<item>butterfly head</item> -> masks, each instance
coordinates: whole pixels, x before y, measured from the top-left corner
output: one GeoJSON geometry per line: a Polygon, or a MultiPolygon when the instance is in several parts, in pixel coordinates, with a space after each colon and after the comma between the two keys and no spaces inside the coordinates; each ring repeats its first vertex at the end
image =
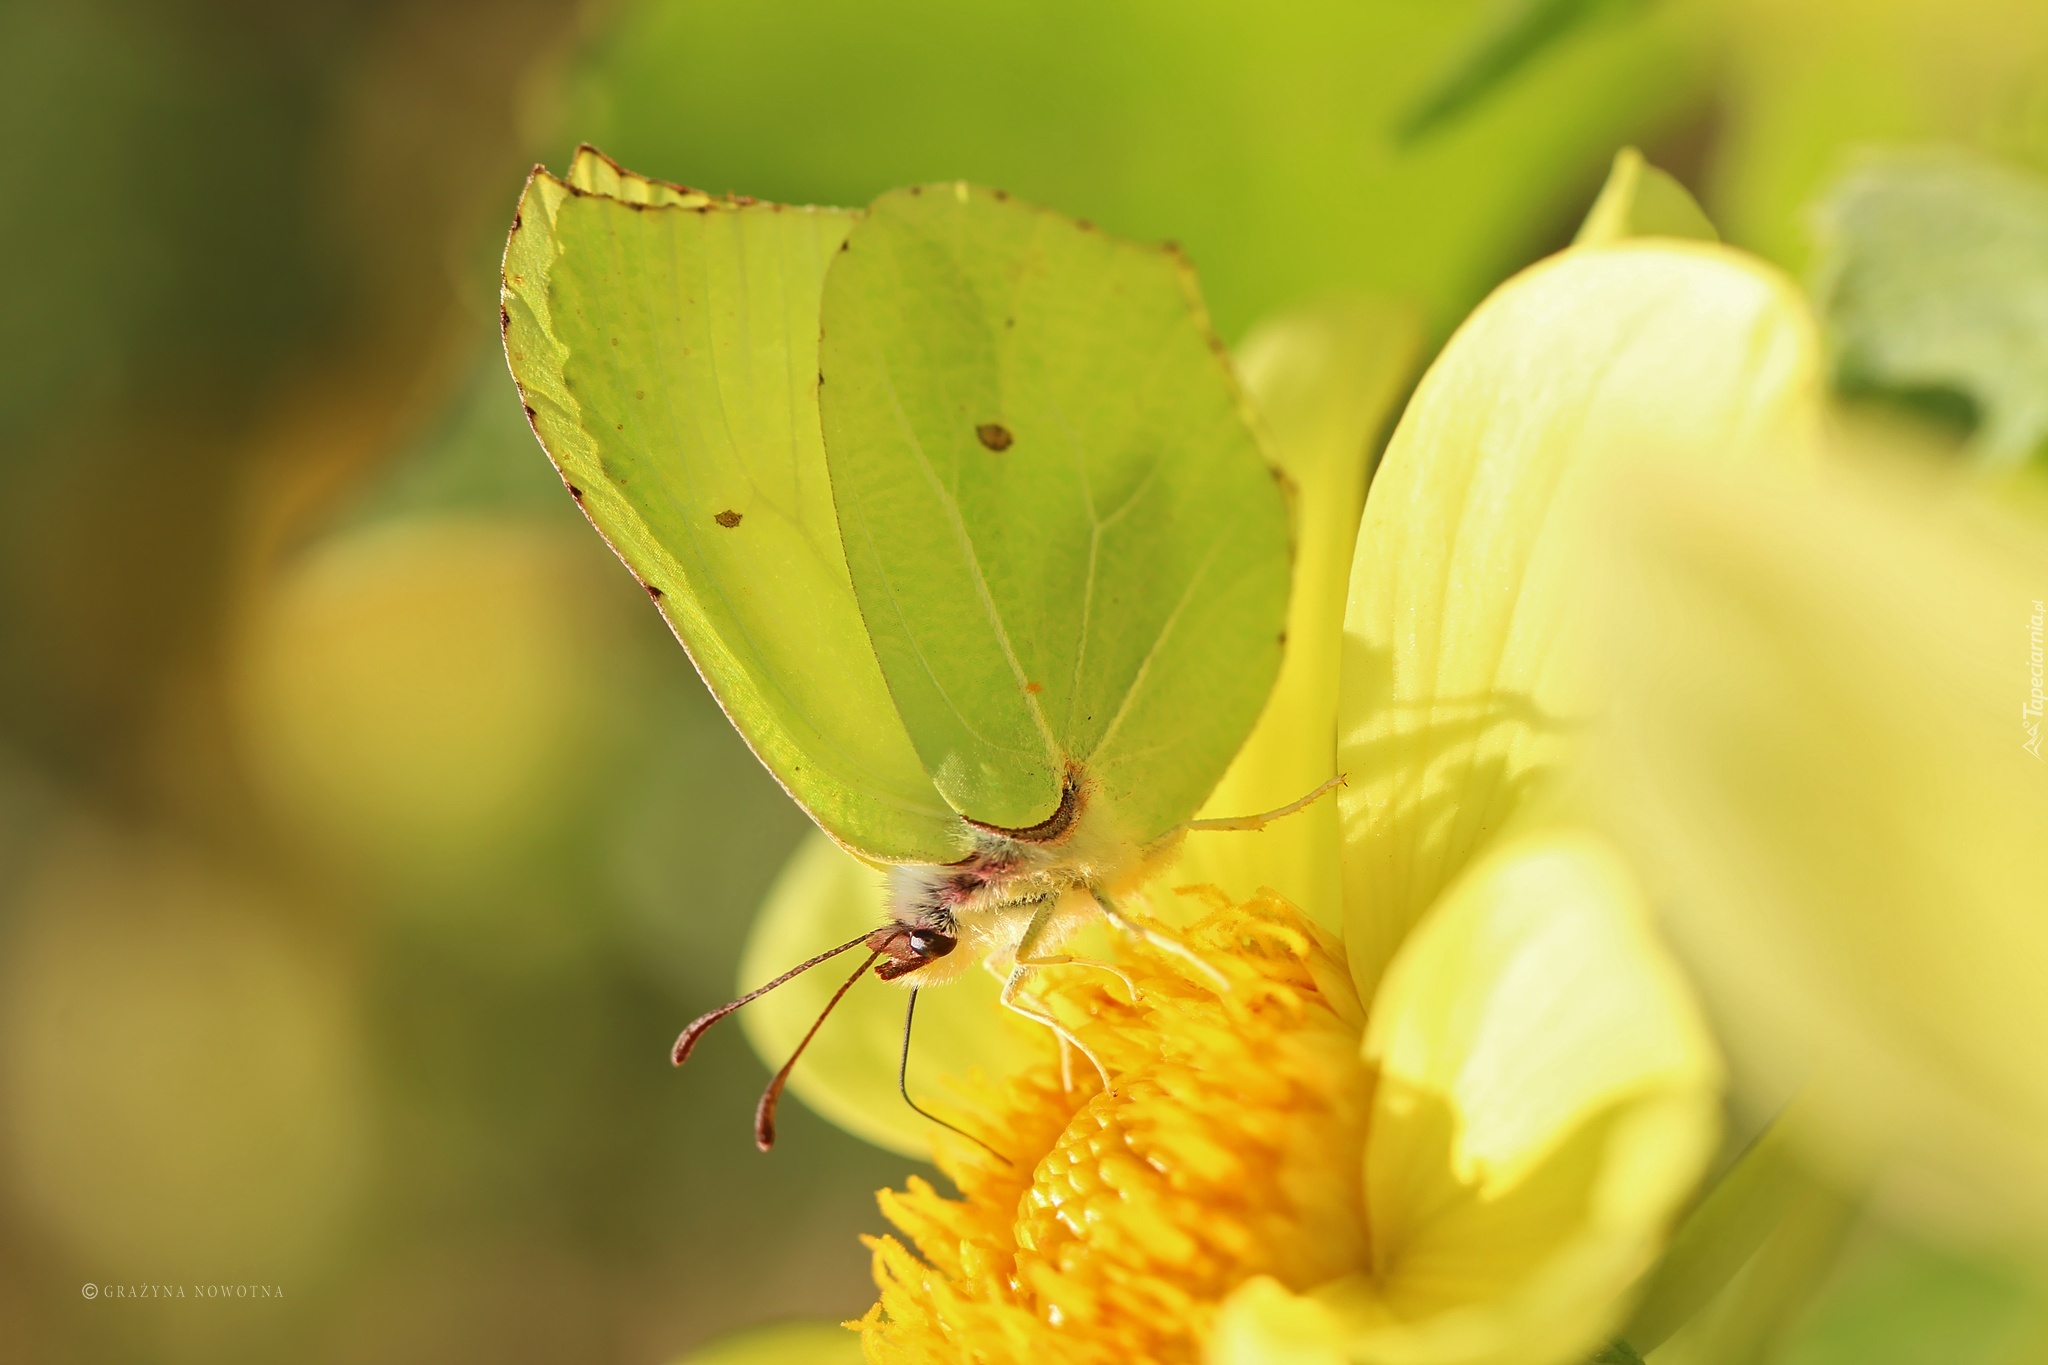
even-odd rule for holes
{"type": "MultiPolygon", "coordinates": [[[[876,974],[883,979],[893,981],[933,965],[950,956],[958,946],[958,937],[948,930],[934,925],[892,923],[868,936],[867,946],[885,959],[875,967],[876,974]]],[[[931,978],[927,976],[912,984],[925,985],[931,978]]]]}

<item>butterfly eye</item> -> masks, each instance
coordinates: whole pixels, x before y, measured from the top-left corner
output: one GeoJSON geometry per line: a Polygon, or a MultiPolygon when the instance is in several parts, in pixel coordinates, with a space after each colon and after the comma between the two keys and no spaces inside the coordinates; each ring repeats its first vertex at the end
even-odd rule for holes
{"type": "Polygon", "coordinates": [[[918,959],[929,960],[944,957],[954,950],[957,941],[952,936],[928,929],[916,929],[909,934],[909,946],[918,959]]]}

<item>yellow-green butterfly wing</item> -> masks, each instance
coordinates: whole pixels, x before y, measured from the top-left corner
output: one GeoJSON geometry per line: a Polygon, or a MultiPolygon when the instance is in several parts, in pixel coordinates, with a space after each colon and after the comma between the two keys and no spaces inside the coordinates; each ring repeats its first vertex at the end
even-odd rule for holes
{"type": "Polygon", "coordinates": [[[842,552],[816,412],[818,314],[824,274],[858,215],[845,211],[726,201],[632,175],[586,148],[563,181],[538,170],[528,185],[505,255],[503,301],[506,351],[536,432],[585,512],[656,601],[737,728],[790,793],[836,839],[869,858],[908,862],[949,862],[965,852],[967,832],[933,787],[894,708],[870,646],[842,552]]]}
{"type": "Polygon", "coordinates": [[[1066,765],[1079,762],[1134,839],[1153,839],[1194,814],[1255,722],[1279,667],[1289,585],[1288,507],[1277,475],[1263,456],[1186,264],[1174,250],[1122,242],[1084,224],[983,189],[949,183],[885,194],[851,230],[825,282],[820,407],[839,521],[856,594],[897,711],[938,791],[963,816],[1014,829],[1046,819],[1058,807],[1066,765]]]}

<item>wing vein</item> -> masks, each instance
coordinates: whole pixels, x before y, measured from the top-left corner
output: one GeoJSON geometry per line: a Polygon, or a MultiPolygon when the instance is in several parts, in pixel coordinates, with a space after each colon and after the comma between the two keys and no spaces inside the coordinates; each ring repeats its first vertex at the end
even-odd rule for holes
{"type": "Polygon", "coordinates": [[[1211,545],[1141,660],[1111,722],[1089,755],[1090,761],[1110,744],[1130,710],[1133,700],[1142,689],[1149,671],[1165,643],[1170,638],[1189,603],[1194,600],[1197,588],[1202,585],[1224,544],[1219,541],[1211,545]]]}
{"type": "MultiPolygon", "coordinates": [[[[1034,722],[1046,744],[1049,757],[1062,757],[1062,750],[1047,723],[1041,707],[1025,689],[1028,679],[995,602],[956,498],[947,490],[937,474],[905,411],[887,355],[877,346],[874,351],[893,415],[914,456],[919,472],[940,502],[949,529],[965,561],[978,600],[1034,722]]],[[[921,648],[917,656],[934,686],[964,727],[985,743],[989,742],[963,715],[930,666],[921,648]]],[[[891,605],[898,605],[891,586],[891,605]]]]}

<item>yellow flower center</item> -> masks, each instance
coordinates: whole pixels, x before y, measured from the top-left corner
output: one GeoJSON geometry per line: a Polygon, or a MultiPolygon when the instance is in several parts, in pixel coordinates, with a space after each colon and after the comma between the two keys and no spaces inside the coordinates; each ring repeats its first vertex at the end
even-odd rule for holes
{"type": "Polygon", "coordinates": [[[1042,1059],[1004,1084],[981,1087],[968,1123],[1015,1164],[948,1137],[937,1159],[963,1196],[948,1200],[921,1178],[879,1197],[884,1212],[916,1250],[891,1235],[869,1240],[881,1299],[859,1324],[870,1361],[1165,1362],[1197,1359],[1221,1299],[1250,1275],[1269,1275],[1298,1292],[1356,1270],[1368,1260],[1361,1157],[1372,1086],[1359,1052],[1362,1013],[1338,955],[1288,903],[1267,895],[1237,907],[1220,905],[1184,935],[1193,951],[1228,981],[1227,988],[1179,957],[1135,944],[1119,960],[1138,992],[1134,1002],[1107,974],[1069,967],[1040,971],[1033,991],[1110,1070],[1115,1088],[1105,1094],[1085,1058],[1061,1059],[1049,1030],[1042,1059]]]}

